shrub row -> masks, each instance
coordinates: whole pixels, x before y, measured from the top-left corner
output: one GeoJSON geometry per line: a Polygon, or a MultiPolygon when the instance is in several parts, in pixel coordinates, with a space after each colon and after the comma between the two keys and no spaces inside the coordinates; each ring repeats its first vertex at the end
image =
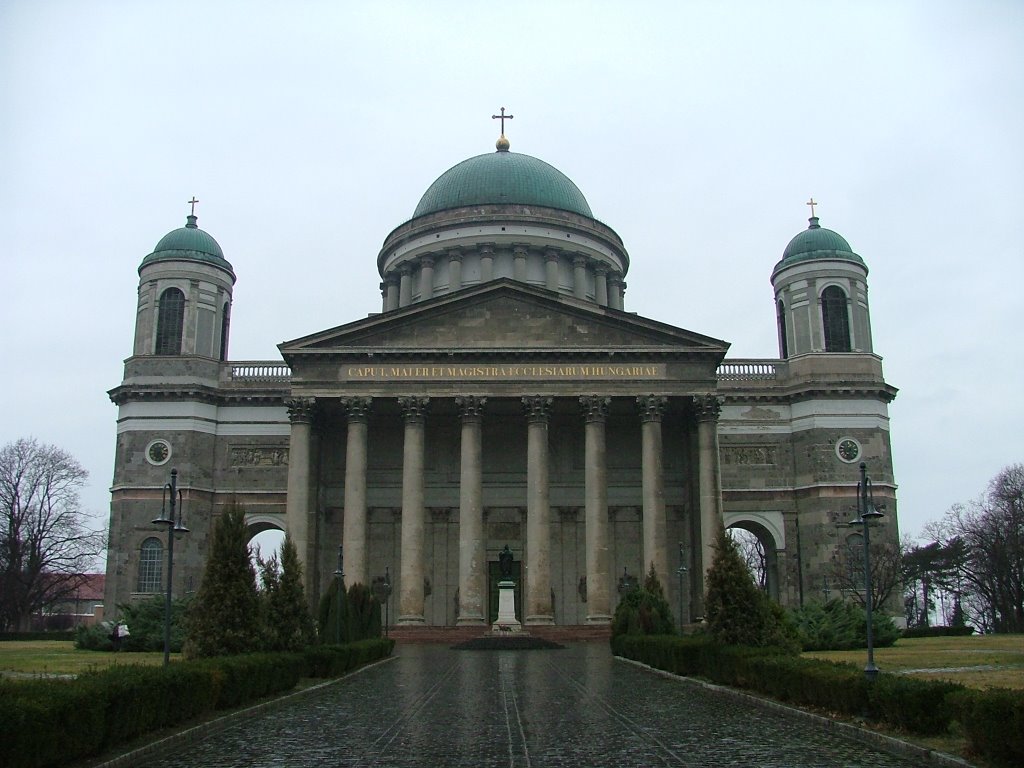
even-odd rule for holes
{"type": "Polygon", "coordinates": [[[125,665],[88,673],[73,680],[0,681],[0,765],[12,768],[48,768],[93,755],[160,728],[175,726],[219,709],[230,708],[293,689],[301,677],[332,677],[392,653],[393,640],[377,639],[344,646],[312,647],[300,653],[265,653],[174,663],[165,668],[125,665]]]}
{"type": "Polygon", "coordinates": [[[950,636],[968,636],[974,633],[974,627],[963,625],[965,626],[927,626],[907,627],[902,631],[901,636],[907,638],[937,637],[950,636]]]}
{"type": "Polygon", "coordinates": [[[855,716],[865,716],[900,729],[920,734],[942,734],[954,719],[959,722],[973,751],[988,758],[1018,765],[1024,763],[1024,699],[1017,690],[995,689],[984,691],[967,690],[960,684],[881,674],[873,684],[868,683],[862,671],[849,665],[797,657],[766,649],[719,645],[706,636],[623,636],[612,638],[612,653],[679,675],[706,677],[719,684],[755,690],[782,701],[855,716]]]}
{"type": "Polygon", "coordinates": [[[63,641],[74,640],[76,634],[74,630],[67,630],[65,631],[27,632],[0,632],[0,642],[5,641],[63,641]]]}

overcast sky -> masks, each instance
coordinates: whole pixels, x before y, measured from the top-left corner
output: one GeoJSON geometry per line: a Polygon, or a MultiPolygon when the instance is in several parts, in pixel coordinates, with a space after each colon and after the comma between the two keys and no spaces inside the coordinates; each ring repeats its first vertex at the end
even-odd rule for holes
{"type": "Polygon", "coordinates": [[[0,444],[28,435],[67,448],[91,472],[83,502],[105,525],[114,452],[116,410],[105,393],[121,381],[123,361],[132,351],[139,264],[166,232],[184,225],[190,197],[198,197],[199,226],[216,237],[236,272],[230,355],[234,359],[278,359],[276,344],[380,311],[376,256],[386,234],[410,216],[427,186],[450,165],[493,149],[500,106],[515,115],[507,130],[512,150],[542,158],[576,181],[597,217],[620,233],[630,254],[626,310],[731,342],[730,358],[778,356],[770,273],[790,238],[807,227],[807,198],[814,196],[822,225],[841,233],[868,264],[874,344],[899,395],[890,408],[901,530],[914,535],[954,503],[975,498],[1002,466],[1024,460],[1021,327],[1024,298],[1024,2],[526,2],[189,2],[0,0],[0,203],[4,224],[0,444]]]}

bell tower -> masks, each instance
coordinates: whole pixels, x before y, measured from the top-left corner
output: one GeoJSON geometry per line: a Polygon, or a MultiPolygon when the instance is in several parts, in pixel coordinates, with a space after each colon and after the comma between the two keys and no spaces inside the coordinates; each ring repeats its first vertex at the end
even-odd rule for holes
{"type": "Polygon", "coordinates": [[[138,356],[197,356],[222,360],[227,359],[232,291],[236,278],[231,265],[224,257],[222,249],[213,237],[198,227],[194,210],[196,201],[194,197],[186,225],[165,235],[139,266],[138,304],[133,355],[138,356]]]}

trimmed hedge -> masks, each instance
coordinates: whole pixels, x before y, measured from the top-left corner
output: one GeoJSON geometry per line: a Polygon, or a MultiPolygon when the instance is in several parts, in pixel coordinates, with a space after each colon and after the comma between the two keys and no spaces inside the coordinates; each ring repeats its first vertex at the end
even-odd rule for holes
{"type": "Polygon", "coordinates": [[[976,754],[982,755],[1001,764],[1018,766],[1024,764],[1024,695],[1018,690],[994,688],[986,690],[965,690],[950,696],[950,703],[967,739],[969,749],[976,754]]]}
{"type": "Polygon", "coordinates": [[[314,646],[301,653],[261,653],[174,663],[165,668],[127,665],[84,674],[73,680],[42,679],[19,681],[0,681],[0,764],[8,768],[49,768],[96,754],[157,729],[178,725],[216,710],[235,707],[294,688],[301,677],[334,677],[359,666],[392,654],[394,640],[380,638],[344,646],[314,646]]]}
{"type": "Polygon", "coordinates": [[[0,632],[0,642],[7,641],[65,641],[74,640],[76,636],[76,630],[63,630],[61,631],[31,632],[0,632]]]}
{"type": "Polygon", "coordinates": [[[683,636],[620,636],[612,639],[612,653],[682,676],[703,676],[719,684],[755,690],[782,701],[855,716],[863,716],[912,733],[931,735],[945,733],[953,721],[958,721],[966,736],[969,748],[978,755],[1010,765],[1024,764],[1024,698],[1020,691],[1005,689],[969,690],[956,683],[882,674],[870,685],[862,671],[850,665],[797,657],[764,649],[717,645],[708,635],[683,636]]]}
{"type": "Polygon", "coordinates": [[[901,636],[905,638],[939,637],[952,636],[971,636],[974,632],[974,626],[939,626],[917,627],[907,627],[902,631],[901,636]]]}

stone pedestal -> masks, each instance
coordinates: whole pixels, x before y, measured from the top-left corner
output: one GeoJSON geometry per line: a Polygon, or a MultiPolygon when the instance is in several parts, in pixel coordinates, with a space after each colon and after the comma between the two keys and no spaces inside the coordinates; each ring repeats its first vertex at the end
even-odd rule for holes
{"type": "Polygon", "coordinates": [[[515,608],[515,582],[508,580],[504,580],[498,583],[499,591],[499,599],[498,616],[492,627],[492,634],[515,633],[522,633],[522,624],[516,619],[515,608]]]}

